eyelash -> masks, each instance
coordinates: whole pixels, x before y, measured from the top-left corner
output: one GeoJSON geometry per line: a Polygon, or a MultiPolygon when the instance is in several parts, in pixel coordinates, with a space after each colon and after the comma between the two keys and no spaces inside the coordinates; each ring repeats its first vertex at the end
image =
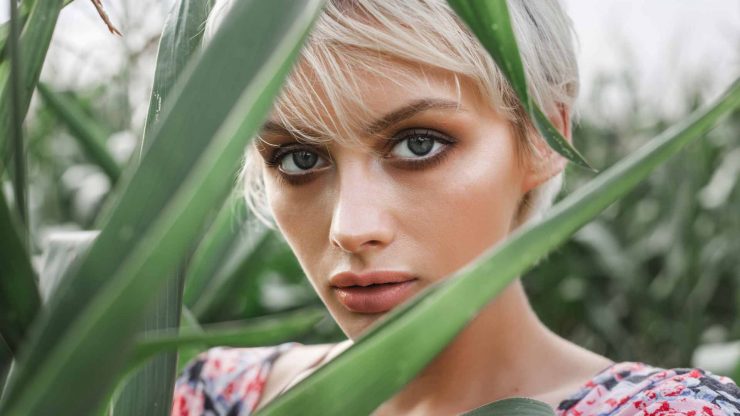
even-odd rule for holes
{"type": "MultiPolygon", "coordinates": [[[[432,167],[442,163],[450,151],[450,147],[454,145],[456,141],[450,137],[440,132],[431,129],[421,128],[413,128],[406,130],[390,139],[382,151],[386,154],[395,148],[399,143],[412,138],[420,136],[432,139],[435,143],[438,142],[443,144],[444,148],[438,151],[431,156],[426,157],[401,159],[393,162],[396,165],[408,170],[419,170],[432,167]]],[[[282,159],[286,156],[302,150],[318,153],[315,147],[307,145],[291,143],[277,148],[270,154],[265,163],[270,168],[278,170],[278,180],[282,183],[284,181],[291,185],[298,185],[309,182],[313,177],[316,171],[311,171],[301,174],[289,174],[285,173],[279,169],[282,159]]],[[[392,159],[392,157],[386,155],[385,158],[392,159]]]]}

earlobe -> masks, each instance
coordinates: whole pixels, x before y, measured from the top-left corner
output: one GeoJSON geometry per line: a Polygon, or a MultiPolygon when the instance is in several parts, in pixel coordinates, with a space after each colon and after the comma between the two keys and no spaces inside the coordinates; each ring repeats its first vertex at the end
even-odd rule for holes
{"type": "MultiPolygon", "coordinates": [[[[532,134],[537,136],[532,141],[534,145],[534,152],[528,164],[527,169],[522,185],[522,192],[526,193],[539,186],[564,170],[567,164],[567,160],[551,148],[544,139],[540,137],[537,131],[533,129],[532,134]]],[[[568,107],[562,104],[558,104],[558,109],[557,114],[550,116],[550,120],[553,124],[561,133],[565,139],[572,143],[570,116],[570,111],[568,107]]]]}

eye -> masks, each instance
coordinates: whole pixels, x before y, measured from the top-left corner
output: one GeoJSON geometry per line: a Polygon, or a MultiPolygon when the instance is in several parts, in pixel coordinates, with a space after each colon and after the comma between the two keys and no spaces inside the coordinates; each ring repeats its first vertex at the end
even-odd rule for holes
{"type": "Polygon", "coordinates": [[[323,167],[329,164],[317,153],[307,149],[302,149],[282,153],[284,154],[276,156],[278,166],[281,171],[287,174],[304,174],[313,169],[323,167]]]}
{"type": "Polygon", "coordinates": [[[439,153],[445,147],[452,143],[452,140],[438,132],[427,129],[413,129],[400,133],[402,134],[394,139],[395,143],[390,152],[391,156],[401,159],[425,159],[439,153]]]}

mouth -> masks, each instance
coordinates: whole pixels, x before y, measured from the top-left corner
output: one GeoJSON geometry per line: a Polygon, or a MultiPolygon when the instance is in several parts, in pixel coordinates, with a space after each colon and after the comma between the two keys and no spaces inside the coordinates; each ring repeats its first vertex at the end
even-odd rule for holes
{"type": "Polygon", "coordinates": [[[404,302],[414,294],[418,282],[418,278],[405,274],[393,273],[376,273],[361,275],[357,275],[349,273],[343,273],[332,278],[332,288],[338,300],[350,311],[360,313],[371,314],[385,312],[404,302]]]}

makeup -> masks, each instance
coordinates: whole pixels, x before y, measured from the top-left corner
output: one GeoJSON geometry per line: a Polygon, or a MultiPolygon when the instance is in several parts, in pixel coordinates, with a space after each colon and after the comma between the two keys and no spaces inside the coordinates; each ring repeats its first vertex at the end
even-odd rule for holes
{"type": "Polygon", "coordinates": [[[380,313],[385,312],[400,304],[413,295],[416,291],[417,280],[404,281],[406,282],[376,284],[365,286],[334,287],[333,289],[339,301],[350,311],[360,313],[380,313]]]}

